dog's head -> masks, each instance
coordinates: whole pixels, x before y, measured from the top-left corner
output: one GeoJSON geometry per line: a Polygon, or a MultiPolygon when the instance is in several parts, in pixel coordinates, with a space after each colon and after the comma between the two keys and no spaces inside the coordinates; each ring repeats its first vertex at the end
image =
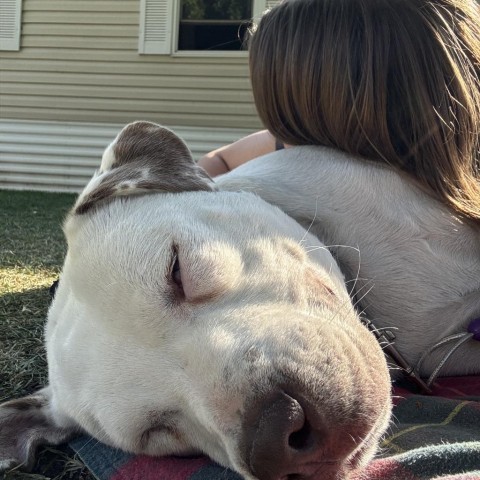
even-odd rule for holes
{"type": "Polygon", "coordinates": [[[370,459],[390,417],[389,377],[384,356],[374,337],[362,326],[343,283],[342,275],[327,248],[289,217],[252,194],[217,191],[211,179],[194,164],[184,143],[168,130],[142,121],[127,126],[104,154],[101,168],[79,197],[65,224],[68,251],[56,296],[49,313],[46,335],[50,385],[37,395],[5,404],[0,409],[0,463],[31,462],[32,452],[41,441],[61,442],[76,431],[85,431],[106,443],[131,452],[153,455],[204,453],[250,479],[343,479],[370,459]]]}

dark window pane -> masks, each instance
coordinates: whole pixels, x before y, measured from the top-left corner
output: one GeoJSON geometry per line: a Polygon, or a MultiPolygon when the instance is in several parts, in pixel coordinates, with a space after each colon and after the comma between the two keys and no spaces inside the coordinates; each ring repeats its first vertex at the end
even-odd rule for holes
{"type": "Polygon", "coordinates": [[[252,0],[182,0],[178,48],[180,50],[241,50],[245,33],[249,25],[252,14],[252,0]]]}
{"type": "Polygon", "coordinates": [[[252,15],[252,0],[182,0],[182,20],[203,20],[207,19],[216,20],[249,20],[252,15]]]}

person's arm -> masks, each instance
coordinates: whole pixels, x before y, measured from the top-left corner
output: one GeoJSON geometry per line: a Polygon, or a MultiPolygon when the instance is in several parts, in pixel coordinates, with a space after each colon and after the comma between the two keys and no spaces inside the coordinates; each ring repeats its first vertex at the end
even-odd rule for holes
{"type": "Polygon", "coordinates": [[[269,131],[264,130],[252,134],[237,141],[208,153],[198,161],[198,165],[205,169],[211,176],[216,176],[227,172],[252,159],[266,154],[275,151],[276,147],[276,141],[269,131]]]}

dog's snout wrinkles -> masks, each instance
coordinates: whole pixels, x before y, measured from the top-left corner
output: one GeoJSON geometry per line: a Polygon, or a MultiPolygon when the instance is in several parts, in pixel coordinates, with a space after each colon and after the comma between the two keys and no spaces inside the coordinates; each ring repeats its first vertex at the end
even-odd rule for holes
{"type": "Polygon", "coordinates": [[[292,479],[313,480],[321,467],[333,461],[324,457],[324,449],[328,434],[325,424],[320,414],[303,401],[299,400],[281,390],[266,402],[262,402],[256,419],[252,421],[246,446],[247,462],[254,475],[261,480],[275,480],[292,479]]]}

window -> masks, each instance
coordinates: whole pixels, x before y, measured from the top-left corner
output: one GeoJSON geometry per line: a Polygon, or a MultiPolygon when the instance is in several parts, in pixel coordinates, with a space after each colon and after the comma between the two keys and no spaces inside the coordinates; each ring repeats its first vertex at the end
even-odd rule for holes
{"type": "Polygon", "coordinates": [[[21,0],[0,0],[0,50],[9,50],[16,51],[20,50],[21,13],[22,7],[21,0]]]}
{"type": "Polygon", "coordinates": [[[211,54],[222,52],[241,51],[243,39],[252,17],[256,17],[281,0],[141,0],[140,17],[139,53],[146,54],[173,54],[181,52],[211,54]]]}
{"type": "Polygon", "coordinates": [[[244,37],[252,15],[252,2],[243,0],[218,0],[214,1],[196,0],[181,0],[177,48],[179,51],[184,50],[241,50],[244,37]]]}

